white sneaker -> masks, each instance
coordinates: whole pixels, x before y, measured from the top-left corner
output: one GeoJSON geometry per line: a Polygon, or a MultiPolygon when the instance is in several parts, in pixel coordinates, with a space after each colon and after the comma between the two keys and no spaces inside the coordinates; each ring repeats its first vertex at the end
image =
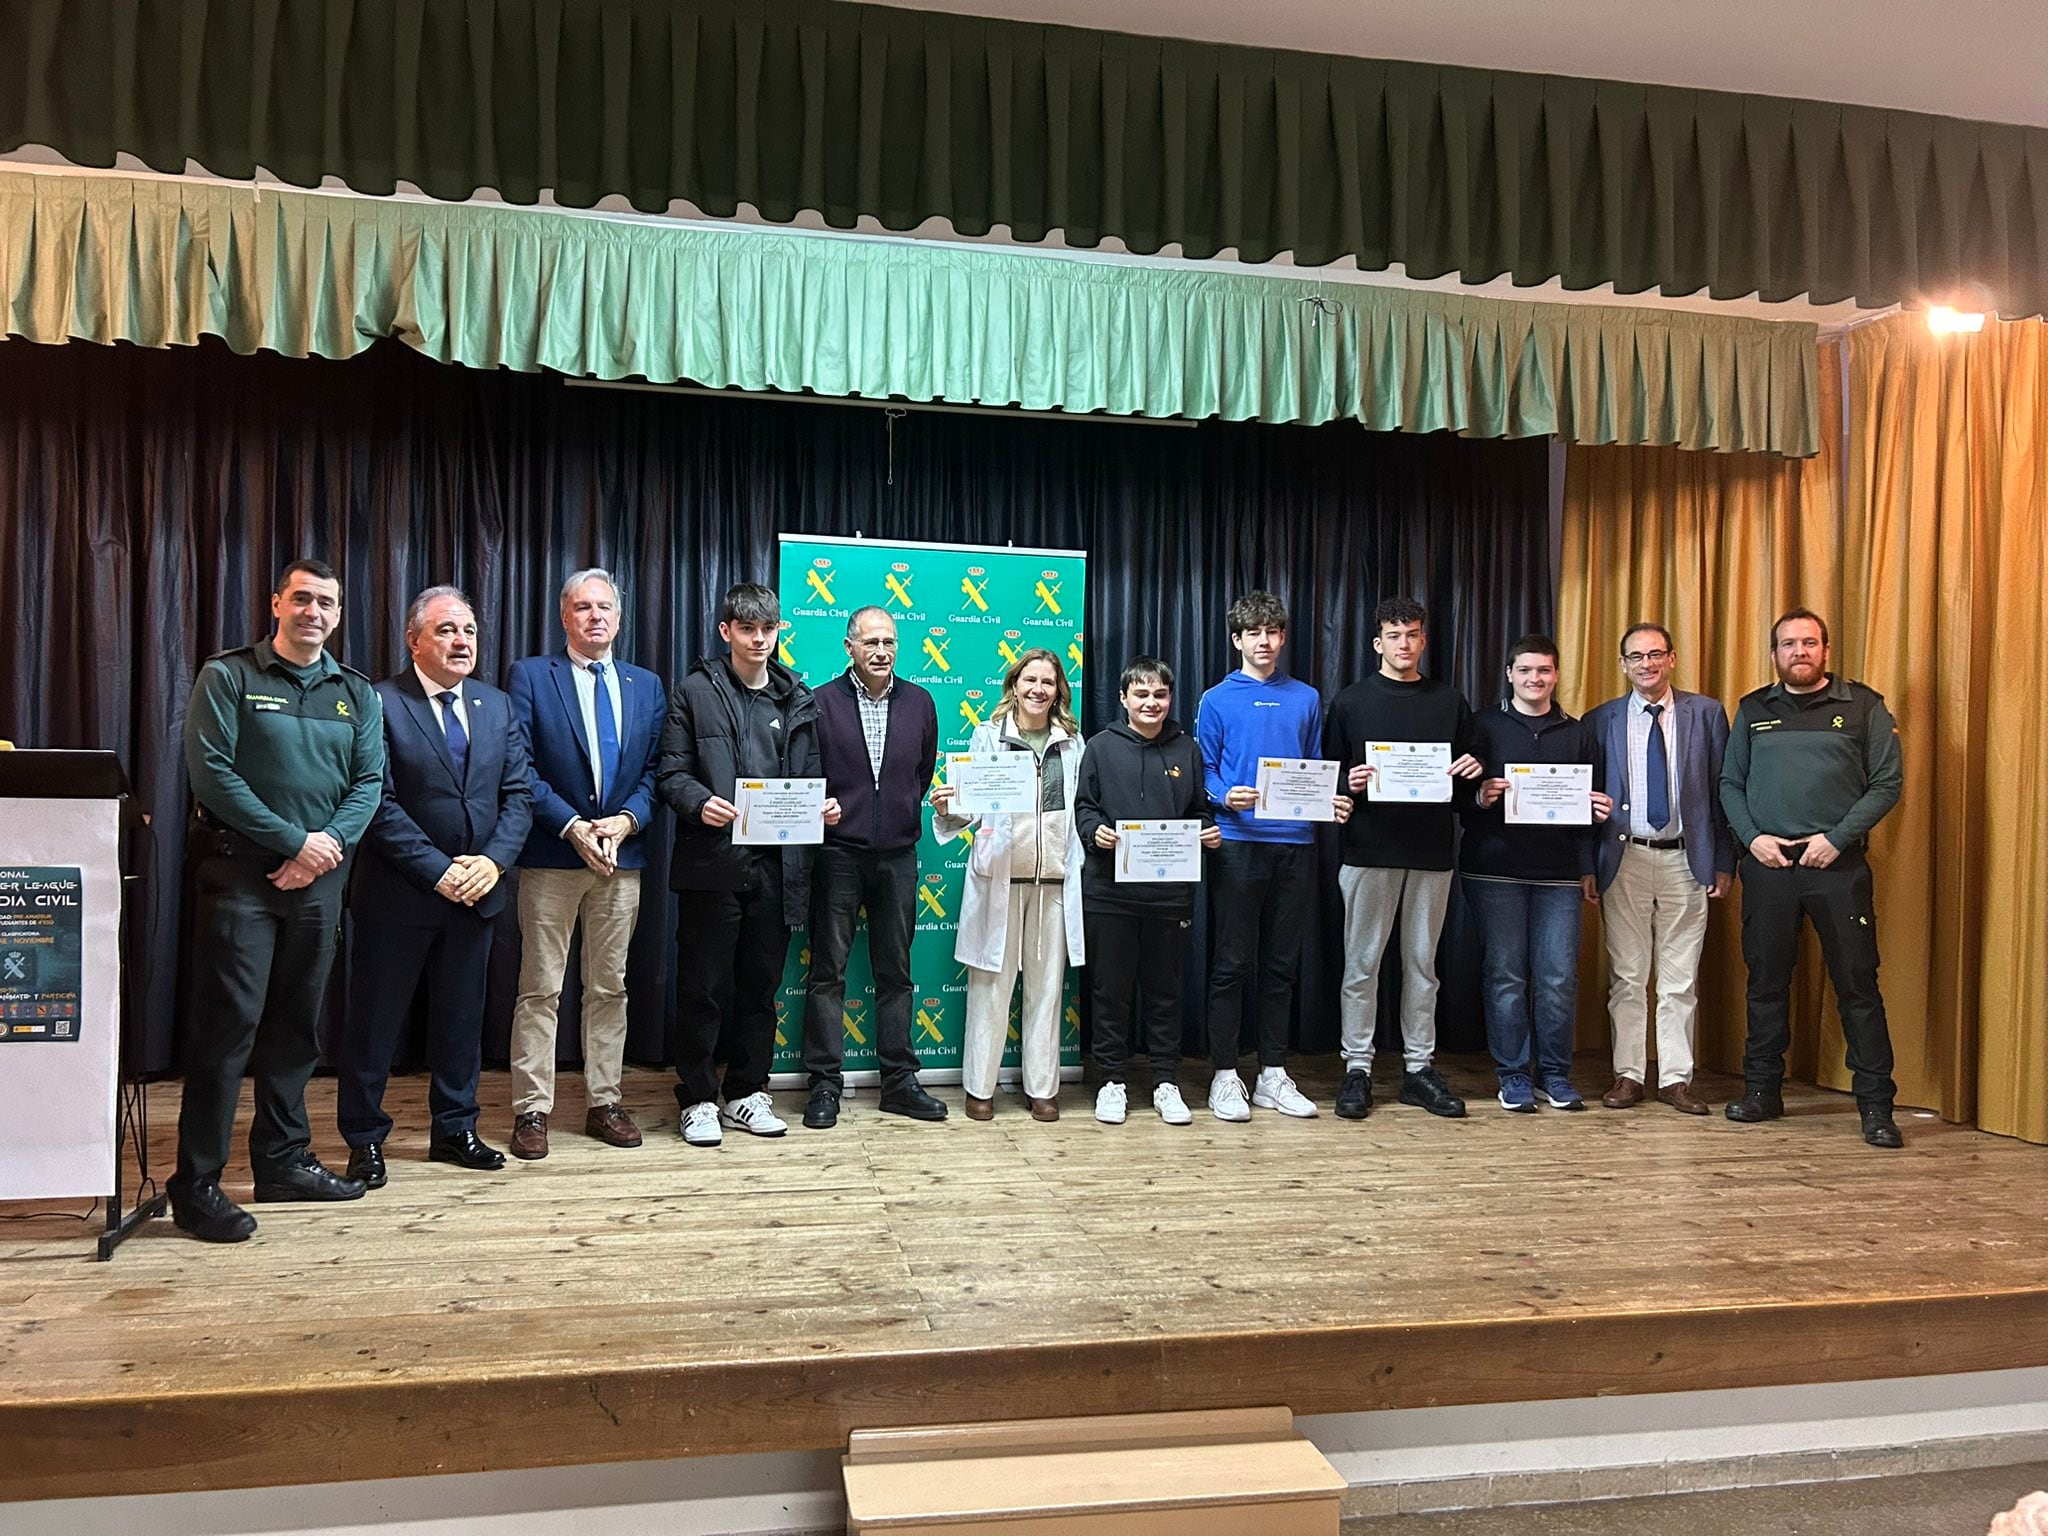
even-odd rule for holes
{"type": "Polygon", "coordinates": [[[1101,1086],[1096,1099],[1094,1113],[1096,1120],[1104,1124],[1119,1125],[1125,1123],[1127,1116],[1127,1089],[1122,1083],[1108,1083],[1101,1086]]]}
{"type": "Polygon", "coordinates": [[[1153,1105],[1165,1123],[1171,1125],[1187,1125],[1192,1123],[1193,1116],[1185,1102],[1178,1087],[1172,1084],[1162,1084],[1154,1088],[1152,1099],[1153,1105]]]}
{"type": "Polygon", "coordinates": [[[1250,1100],[1257,1107],[1276,1111],[1286,1116],[1297,1118],[1315,1118],[1318,1114],[1317,1106],[1301,1093],[1284,1068],[1270,1067],[1260,1070],[1250,1100]]]}
{"type": "Polygon", "coordinates": [[[1245,1088],[1241,1078],[1234,1070],[1215,1073],[1208,1097],[1209,1108],[1218,1120],[1235,1123],[1249,1122],[1251,1116],[1245,1088]]]}
{"type": "Polygon", "coordinates": [[[761,1091],[724,1105],[719,1117],[723,1125],[762,1137],[779,1137],[785,1134],[788,1125],[775,1114],[769,1094],[761,1091]]]}
{"type": "Polygon", "coordinates": [[[681,1137],[690,1145],[703,1147],[718,1146],[722,1141],[722,1134],[717,1106],[708,1101],[691,1104],[684,1113],[680,1128],[681,1137]]]}

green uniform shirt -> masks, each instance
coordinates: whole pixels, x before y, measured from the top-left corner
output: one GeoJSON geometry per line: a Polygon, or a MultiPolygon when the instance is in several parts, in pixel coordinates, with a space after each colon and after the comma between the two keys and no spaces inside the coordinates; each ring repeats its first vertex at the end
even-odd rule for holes
{"type": "Polygon", "coordinates": [[[380,801],[385,760],[381,705],[370,680],[322,653],[307,682],[277,656],[269,639],[211,657],[198,672],[183,731],[192,794],[213,817],[234,831],[287,858],[297,855],[311,831],[327,831],[346,849],[359,841],[380,801]]]}
{"type": "Polygon", "coordinates": [[[1734,832],[1744,848],[1763,833],[1793,841],[1821,833],[1841,852],[1858,847],[1901,797],[1902,759],[1896,722],[1877,691],[1829,674],[1826,687],[1807,695],[1788,692],[1780,682],[1746,695],[1738,706],[1723,761],[1720,789],[1721,804],[1734,832]]]}

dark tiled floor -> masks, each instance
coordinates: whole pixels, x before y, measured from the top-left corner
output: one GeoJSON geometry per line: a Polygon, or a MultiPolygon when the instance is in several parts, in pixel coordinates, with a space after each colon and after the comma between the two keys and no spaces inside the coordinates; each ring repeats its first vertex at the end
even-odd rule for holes
{"type": "Polygon", "coordinates": [[[2048,1487],[2048,1462],[2016,1466],[1815,1484],[1438,1514],[1387,1516],[1346,1523],[1347,1536],[1610,1536],[1710,1536],[1723,1532],[1778,1536],[1983,1536],[1994,1517],[2029,1492],[2048,1487]]]}

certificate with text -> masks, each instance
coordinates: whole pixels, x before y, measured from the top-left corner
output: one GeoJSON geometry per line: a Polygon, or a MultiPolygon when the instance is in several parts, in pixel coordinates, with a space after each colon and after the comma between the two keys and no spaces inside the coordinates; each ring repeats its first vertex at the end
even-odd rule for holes
{"type": "Polygon", "coordinates": [[[736,784],[735,799],[738,815],[731,825],[734,845],[757,846],[820,844],[823,840],[823,811],[826,783],[821,777],[790,779],[742,779],[736,784]]]}
{"type": "Polygon", "coordinates": [[[1201,880],[1201,822],[1195,819],[1120,821],[1114,824],[1119,840],[1114,851],[1117,883],[1192,883],[1201,880]]]}
{"type": "Polygon", "coordinates": [[[1365,764],[1375,769],[1365,796],[1369,802],[1448,803],[1453,795],[1449,771],[1452,757],[1449,743],[1369,742],[1366,748],[1365,764]]]}
{"type": "Polygon", "coordinates": [[[1335,761],[1260,758],[1257,774],[1254,819],[1331,822],[1335,820],[1334,799],[1338,791],[1339,764],[1335,761]]]}
{"type": "Polygon", "coordinates": [[[1511,763],[1505,765],[1504,821],[1511,825],[1590,825],[1592,821],[1592,767],[1588,764],[1541,764],[1511,763]]]}
{"type": "Polygon", "coordinates": [[[1037,759],[1030,751],[1003,751],[992,753],[951,753],[946,758],[946,783],[956,792],[950,814],[965,816],[1027,812],[1037,809],[1037,759]]]}

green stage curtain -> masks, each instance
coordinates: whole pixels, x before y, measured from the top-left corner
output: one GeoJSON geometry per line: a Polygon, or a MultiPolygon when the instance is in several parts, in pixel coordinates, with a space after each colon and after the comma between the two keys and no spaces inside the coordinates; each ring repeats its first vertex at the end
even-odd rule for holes
{"type": "Polygon", "coordinates": [[[390,335],[444,363],[829,395],[1014,405],[1043,410],[1316,424],[1345,418],[1376,429],[1763,451],[1797,457],[1817,450],[1815,327],[1601,306],[1531,304],[1332,284],[1333,314],[1306,307],[1301,281],[945,245],[724,230],[551,212],[288,192],[196,180],[0,173],[0,328],[39,342],[123,340],[159,348],[218,335],[237,351],[347,357],[390,335]]]}
{"type": "Polygon", "coordinates": [[[901,231],[939,215],[970,235],[1001,226],[1032,242],[1058,231],[1068,242],[1264,260],[1286,250],[1310,266],[1352,255],[1363,268],[1572,286],[1893,304],[1973,278],[1991,286],[2009,316],[2048,312],[2048,129],[1751,95],[1233,47],[820,0],[313,0],[226,4],[194,0],[18,0],[0,7],[0,145],[47,144],[81,165],[111,166],[124,150],[157,170],[248,177],[259,168],[306,187],[331,174],[362,193],[389,194],[402,180],[451,202],[487,186],[522,204],[546,190],[575,207],[617,195],[650,212],[682,199],[717,217],[749,204],[776,222],[810,209],[841,229],[865,215],[901,231]]]}

